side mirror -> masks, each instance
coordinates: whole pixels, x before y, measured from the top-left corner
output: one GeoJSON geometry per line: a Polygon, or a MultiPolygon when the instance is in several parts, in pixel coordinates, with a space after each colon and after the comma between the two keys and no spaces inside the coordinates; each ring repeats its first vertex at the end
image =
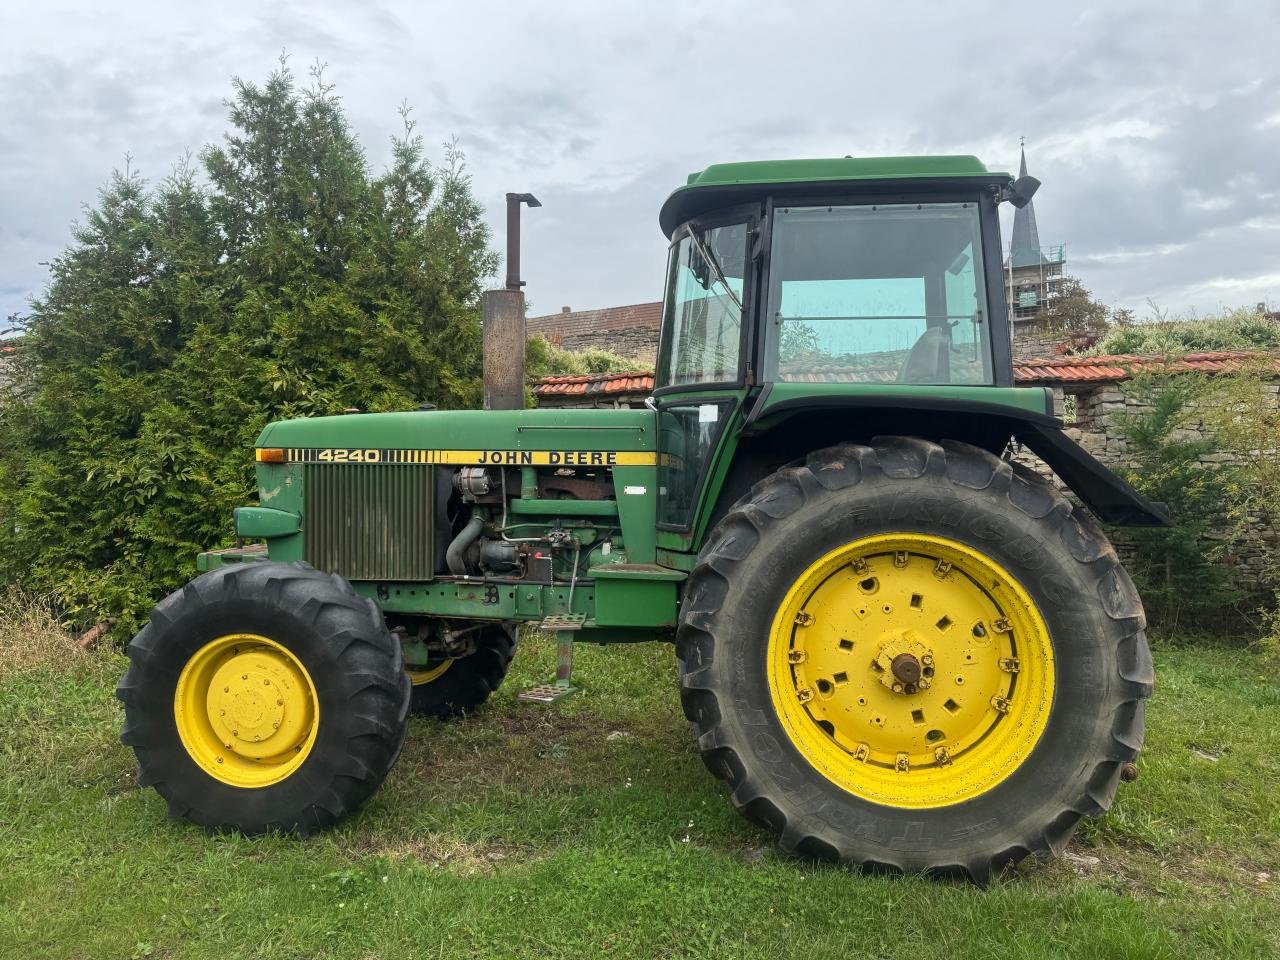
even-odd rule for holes
{"type": "Polygon", "coordinates": [[[1023,208],[1029,203],[1042,182],[1036,178],[1028,175],[1017,178],[1008,188],[1007,198],[1015,208],[1023,208]]]}

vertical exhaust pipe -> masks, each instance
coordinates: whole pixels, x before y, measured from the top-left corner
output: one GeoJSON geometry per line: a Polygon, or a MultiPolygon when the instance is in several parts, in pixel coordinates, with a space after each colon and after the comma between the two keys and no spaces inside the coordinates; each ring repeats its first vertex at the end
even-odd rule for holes
{"type": "Polygon", "coordinates": [[[524,282],[520,277],[520,229],[521,205],[527,203],[531,208],[542,206],[531,193],[507,193],[506,197],[507,229],[506,283],[504,288],[486,291],[482,294],[482,331],[484,408],[493,410],[522,409],[524,405],[524,381],[526,340],[525,303],[522,289],[524,282]]]}

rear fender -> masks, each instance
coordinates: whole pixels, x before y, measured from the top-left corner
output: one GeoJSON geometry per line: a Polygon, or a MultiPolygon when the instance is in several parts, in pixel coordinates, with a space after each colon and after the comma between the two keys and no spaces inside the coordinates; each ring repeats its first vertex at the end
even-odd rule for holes
{"type": "Polygon", "coordinates": [[[1167,526],[1170,521],[1164,506],[1151,502],[1063,433],[1061,420],[1048,414],[980,400],[921,396],[888,397],[867,395],[793,399],[771,404],[757,402],[743,422],[740,454],[750,460],[753,449],[793,459],[810,450],[844,441],[865,442],[878,435],[910,435],[932,440],[951,439],[971,443],[999,455],[1012,438],[1035,453],[1101,521],[1120,526],[1167,526]]]}

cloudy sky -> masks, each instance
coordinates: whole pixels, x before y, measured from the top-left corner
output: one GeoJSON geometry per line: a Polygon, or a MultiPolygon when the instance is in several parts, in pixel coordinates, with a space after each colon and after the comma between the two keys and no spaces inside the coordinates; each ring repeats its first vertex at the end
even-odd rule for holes
{"type": "Polygon", "coordinates": [[[399,102],[408,101],[428,142],[459,138],[499,243],[504,191],[533,191],[545,206],[526,215],[525,275],[535,314],[658,299],[665,245],[655,219],[663,198],[693,170],[723,160],[844,155],[975,153],[994,168],[1015,169],[1019,136],[1026,136],[1030,171],[1045,182],[1036,200],[1042,241],[1066,243],[1070,271],[1107,302],[1146,313],[1148,299],[1175,313],[1280,300],[1280,4],[1273,2],[1039,3],[901,3],[627,2],[485,3],[272,1],[195,4],[133,0],[127,5],[49,0],[26,5],[4,0],[0,16],[0,318],[26,308],[84,204],[126,154],[152,180],[166,175],[176,158],[221,136],[231,76],[264,79],[283,49],[300,75],[313,60],[324,60],[375,168],[384,164],[399,102]]]}

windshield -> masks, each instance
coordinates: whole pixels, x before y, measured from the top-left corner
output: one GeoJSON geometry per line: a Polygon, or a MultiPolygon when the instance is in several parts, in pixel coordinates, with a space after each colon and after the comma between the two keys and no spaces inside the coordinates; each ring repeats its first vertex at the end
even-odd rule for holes
{"type": "Polygon", "coordinates": [[[773,232],[767,311],[769,326],[765,367],[766,379],[787,381],[908,383],[913,384],[992,383],[990,329],[985,298],[978,208],[973,202],[776,208],[773,232]]]}
{"type": "Polygon", "coordinates": [[[697,234],[687,229],[672,246],[669,262],[659,363],[659,386],[723,382],[737,380],[741,339],[743,282],[747,228],[744,222],[707,229],[697,234]]]}

